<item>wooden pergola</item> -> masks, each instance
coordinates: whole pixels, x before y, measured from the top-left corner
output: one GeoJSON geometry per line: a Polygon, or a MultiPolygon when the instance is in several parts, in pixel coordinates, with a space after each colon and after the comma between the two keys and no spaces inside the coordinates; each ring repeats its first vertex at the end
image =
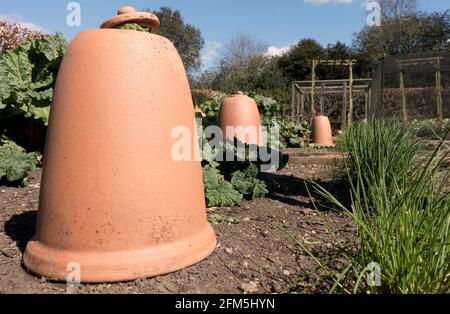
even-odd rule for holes
{"type": "Polygon", "coordinates": [[[353,68],[357,61],[348,59],[349,60],[311,60],[311,81],[294,81],[292,84],[292,111],[293,115],[302,116],[305,112],[305,99],[306,95],[310,94],[310,106],[309,110],[313,115],[316,111],[316,95],[319,94],[320,109],[323,113],[324,109],[325,95],[332,94],[342,93],[343,104],[342,109],[342,129],[352,125],[353,120],[354,102],[354,96],[364,94],[365,98],[365,113],[367,114],[370,103],[370,87],[371,79],[354,79],[353,74],[353,68]],[[316,70],[319,65],[332,66],[346,66],[349,70],[349,75],[348,79],[336,80],[317,80],[316,70]]]}
{"type": "Polygon", "coordinates": [[[332,123],[341,125],[343,130],[353,121],[354,101],[364,98],[364,112],[367,117],[371,103],[371,85],[372,79],[354,79],[351,84],[349,79],[336,80],[296,81],[292,82],[292,93],[291,114],[293,118],[299,120],[310,114],[315,114],[315,108],[317,103],[322,113],[328,114],[332,111],[336,111],[340,110],[342,119],[339,121],[332,121],[332,123]],[[342,101],[338,103],[331,102],[327,96],[336,96],[341,97],[342,101]],[[325,107],[331,108],[326,112],[325,107]],[[351,102],[352,108],[349,107],[351,102]],[[314,101],[310,100],[314,97],[314,101]],[[350,96],[352,99],[350,102],[350,96]]]}

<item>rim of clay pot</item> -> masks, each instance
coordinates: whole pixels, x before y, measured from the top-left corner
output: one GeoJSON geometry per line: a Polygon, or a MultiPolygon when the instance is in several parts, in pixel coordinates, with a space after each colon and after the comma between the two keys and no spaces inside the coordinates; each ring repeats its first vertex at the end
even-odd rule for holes
{"type": "Polygon", "coordinates": [[[132,7],[123,7],[118,11],[118,15],[114,16],[103,22],[100,28],[104,29],[107,28],[113,28],[129,23],[135,23],[143,27],[150,27],[152,32],[157,31],[160,27],[160,22],[157,16],[151,13],[145,12],[138,12],[132,7]]]}

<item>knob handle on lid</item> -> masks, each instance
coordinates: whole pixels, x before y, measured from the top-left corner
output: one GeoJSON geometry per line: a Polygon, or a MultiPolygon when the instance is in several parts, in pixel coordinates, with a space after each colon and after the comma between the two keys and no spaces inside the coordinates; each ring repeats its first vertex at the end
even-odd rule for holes
{"type": "Polygon", "coordinates": [[[135,23],[143,27],[151,28],[152,33],[153,32],[158,30],[160,26],[160,22],[157,16],[151,13],[145,12],[137,12],[134,8],[129,6],[125,6],[118,10],[118,15],[110,18],[104,22],[101,26],[101,28],[115,28],[122,25],[129,23],[135,23]]]}

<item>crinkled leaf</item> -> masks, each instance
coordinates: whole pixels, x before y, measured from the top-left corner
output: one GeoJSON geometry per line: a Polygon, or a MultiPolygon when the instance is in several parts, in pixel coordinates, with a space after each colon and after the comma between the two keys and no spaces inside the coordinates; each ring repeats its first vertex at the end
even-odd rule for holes
{"type": "Polygon", "coordinates": [[[47,107],[35,107],[32,109],[32,113],[34,117],[34,119],[39,120],[37,119],[42,119],[42,120],[47,127],[48,123],[50,110],[50,107],[49,106],[47,107]]]}
{"type": "Polygon", "coordinates": [[[35,153],[26,154],[22,148],[11,142],[8,142],[1,146],[0,147],[0,179],[6,177],[6,180],[12,182],[23,180],[27,177],[30,172],[36,170],[37,157],[35,153]]]}
{"type": "Polygon", "coordinates": [[[56,36],[46,36],[41,39],[34,42],[33,46],[33,50],[37,51],[45,55],[45,56],[48,61],[52,61],[60,58],[64,54],[68,44],[61,33],[56,33],[56,36]]]}
{"type": "Polygon", "coordinates": [[[205,190],[205,195],[208,207],[221,206],[232,206],[239,203],[242,199],[242,194],[241,194],[233,188],[232,184],[224,179],[224,176],[220,174],[220,171],[216,168],[218,165],[217,163],[213,163],[208,165],[203,168],[203,174],[205,190]]]}
{"type": "Polygon", "coordinates": [[[1,61],[3,66],[6,73],[6,77],[13,81],[9,82],[18,86],[25,86],[32,82],[32,65],[29,61],[27,52],[29,48],[29,44],[23,45],[13,50],[7,52],[3,55],[1,61]]]}

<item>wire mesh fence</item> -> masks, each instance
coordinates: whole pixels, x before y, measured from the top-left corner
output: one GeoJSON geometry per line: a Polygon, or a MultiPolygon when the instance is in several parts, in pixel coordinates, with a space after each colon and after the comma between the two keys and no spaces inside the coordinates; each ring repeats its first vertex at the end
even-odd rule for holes
{"type": "Polygon", "coordinates": [[[450,119],[450,53],[429,53],[427,54],[422,54],[398,56],[390,56],[383,59],[375,72],[371,87],[371,101],[369,111],[369,116],[377,118],[386,117],[394,117],[402,119],[406,121],[435,119],[440,120],[450,119]]]}

